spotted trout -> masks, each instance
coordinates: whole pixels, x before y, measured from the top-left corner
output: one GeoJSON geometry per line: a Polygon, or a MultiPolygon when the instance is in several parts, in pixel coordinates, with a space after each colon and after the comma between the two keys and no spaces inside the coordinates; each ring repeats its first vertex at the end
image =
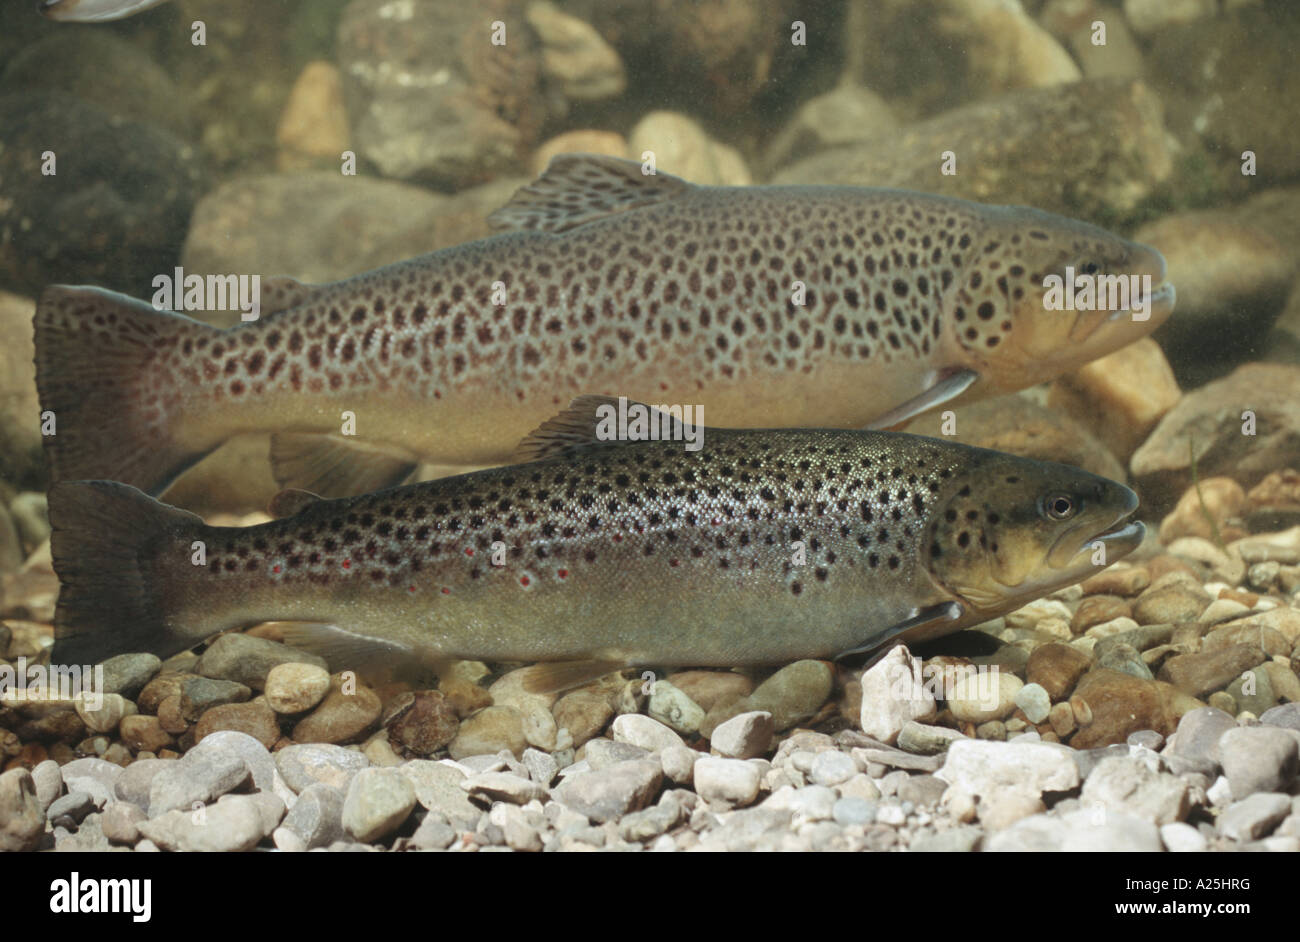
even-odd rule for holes
{"type": "Polygon", "coordinates": [[[160,5],[167,0],[39,0],[38,8],[41,13],[51,20],[69,22],[107,22],[126,18],[160,5]]]}
{"type": "Polygon", "coordinates": [[[638,162],[566,154],[491,218],[505,232],[322,286],[272,278],[262,284],[262,317],[225,330],[99,288],[52,286],[42,294],[35,319],[37,385],[57,431],[44,437],[55,480],[113,479],[158,495],[176,476],[234,434],[273,432],[271,457],[279,484],[334,497],[400,484],[422,460],[462,468],[507,463],[515,442],[577,395],[616,391],[645,402],[698,404],[717,425],[737,427],[888,427],[944,404],[1015,391],[1056,376],[1144,336],[1167,318],[1175,300],[1160,253],[1092,226],[1044,212],[895,190],[829,186],[700,187],[666,174],[644,175],[638,162]],[[1076,274],[1144,284],[1120,309],[1048,310],[1044,284],[1076,274]]]}
{"type": "Polygon", "coordinates": [[[538,460],[328,501],[294,491],[278,503],[291,515],[249,528],[217,528],[118,482],[61,482],[49,492],[53,563],[61,582],[53,661],[88,664],[123,651],[177,652],[216,632],[269,620],[299,622],[285,640],[326,655],[337,669],[383,660],[459,658],[540,662],[533,686],[552,689],[625,667],[765,665],[876,649],[892,642],[928,639],[983,621],[1092,574],[1140,544],[1144,525],[1126,521],[1138,504],[1129,488],[1081,470],[905,433],[858,430],[704,430],[702,448],[690,452],[677,441],[597,441],[590,430],[603,397],[584,397],[529,439],[538,460]]]}

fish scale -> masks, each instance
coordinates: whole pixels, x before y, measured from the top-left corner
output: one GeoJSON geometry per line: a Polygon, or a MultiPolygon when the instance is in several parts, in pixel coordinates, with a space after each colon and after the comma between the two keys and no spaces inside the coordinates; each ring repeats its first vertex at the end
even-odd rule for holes
{"type": "MultiPolygon", "coordinates": [[[[704,449],[692,453],[673,441],[607,442],[525,463],[338,500],[309,499],[291,516],[246,529],[214,528],[122,485],[101,482],[60,485],[51,492],[54,566],[64,581],[57,621],[61,659],[92,660],[123,644],[143,650],[181,649],[219,630],[270,620],[326,623],[409,655],[533,661],[596,660],[606,664],[728,666],[830,656],[888,636],[892,628],[948,602],[962,605],[961,618],[942,620],[947,631],[1019,604],[1016,586],[988,587],[977,576],[989,555],[1035,557],[1040,544],[1019,531],[984,537],[1054,492],[1088,495],[1090,535],[1101,533],[1134,507],[1131,491],[1085,472],[901,433],[830,430],[707,430],[704,449]],[[982,521],[950,526],[944,508],[975,508],[982,521]],[[980,481],[1013,470],[1017,482],[982,489],[980,481]],[[974,591],[1003,594],[994,603],[968,601],[974,591]],[[203,565],[192,564],[196,542],[206,549],[203,565]]],[[[1053,530],[1033,512],[1026,533],[1053,530]]],[[[1010,566],[1024,577],[1039,567],[1010,566]]],[[[1094,571],[1088,564],[1068,581],[1094,571]]]]}
{"type": "Polygon", "coordinates": [[[575,395],[618,392],[639,400],[699,403],[719,425],[859,427],[894,409],[920,411],[965,393],[968,398],[1023,388],[1142,336],[1159,323],[1089,319],[1082,337],[1075,317],[1042,311],[1042,278],[1069,261],[1098,258],[1110,268],[1164,269],[1159,254],[1085,224],[1024,208],[991,207],[925,194],[851,187],[702,187],[662,174],[646,179],[635,162],[581,156],[561,158],[492,219],[507,232],[320,287],[273,279],[265,288],[270,314],[224,332],[100,289],[53,287],[42,296],[36,319],[37,379],[43,406],[60,417],[60,433],[46,439],[55,479],[112,478],[158,494],[182,470],[233,435],[249,432],[287,433],[272,453],[280,483],[334,496],[399,482],[419,459],[446,465],[479,466],[505,462],[520,438],[575,395]],[[356,415],[356,438],[339,436],[344,411],[356,415]],[[358,445],[389,459],[369,472],[358,445]],[[941,386],[957,373],[974,385],[941,386]]]}

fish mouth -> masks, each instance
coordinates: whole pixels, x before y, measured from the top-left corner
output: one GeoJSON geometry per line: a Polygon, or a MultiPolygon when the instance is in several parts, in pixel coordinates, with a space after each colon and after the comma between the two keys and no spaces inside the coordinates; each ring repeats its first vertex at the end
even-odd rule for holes
{"type": "Polygon", "coordinates": [[[1079,541],[1076,530],[1068,531],[1060,537],[1048,552],[1048,560],[1053,569],[1063,574],[1084,571],[1098,566],[1093,560],[1099,542],[1104,549],[1106,565],[1133,551],[1140,545],[1145,536],[1146,529],[1142,521],[1126,520],[1131,510],[1126,512],[1106,529],[1095,532],[1079,541]]]}

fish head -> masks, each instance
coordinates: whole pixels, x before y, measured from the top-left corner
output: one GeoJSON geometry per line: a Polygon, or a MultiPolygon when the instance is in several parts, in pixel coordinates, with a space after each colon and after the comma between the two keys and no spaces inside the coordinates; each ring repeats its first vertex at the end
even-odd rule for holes
{"type": "Polygon", "coordinates": [[[938,496],[927,525],[923,551],[931,578],[965,605],[978,620],[996,616],[1091,575],[1135,549],[1145,536],[1144,524],[1128,519],[1138,505],[1137,494],[1122,484],[1072,467],[979,450],[982,458],[971,471],[958,473],[938,496]]]}
{"type": "Polygon", "coordinates": [[[1017,391],[1058,376],[1119,349],[1157,329],[1173,312],[1176,291],[1166,279],[1166,261],[1157,249],[1122,238],[1097,226],[1029,208],[989,206],[983,227],[971,234],[962,275],[946,290],[943,302],[948,328],[947,344],[955,365],[972,369],[980,376],[967,398],[980,398],[1017,391]],[[1090,280],[1093,287],[1090,296],[1075,288],[1090,280]]]}

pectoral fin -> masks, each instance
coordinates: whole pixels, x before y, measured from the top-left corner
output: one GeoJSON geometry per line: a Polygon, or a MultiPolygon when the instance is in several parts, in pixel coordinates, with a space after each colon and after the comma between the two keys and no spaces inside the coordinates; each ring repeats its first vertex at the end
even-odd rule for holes
{"type": "Polygon", "coordinates": [[[881,430],[897,427],[913,418],[961,395],[979,378],[979,374],[972,370],[963,368],[944,375],[920,394],[875,419],[864,428],[868,430],[881,430]]]}
{"type": "Polygon", "coordinates": [[[965,614],[965,609],[959,602],[949,601],[916,610],[910,617],[877,633],[861,645],[838,654],[834,659],[838,661],[851,656],[881,649],[890,642],[918,629],[936,627],[955,622],[965,614]]]}
{"type": "Polygon", "coordinates": [[[538,663],[524,669],[523,685],[526,691],[536,693],[546,693],[559,692],[589,683],[628,666],[626,663],[608,660],[587,659],[583,660],[548,662],[538,663]]]}
{"type": "Polygon", "coordinates": [[[302,433],[280,433],[272,436],[270,456],[274,478],[282,488],[291,488],[330,498],[358,495],[400,484],[416,469],[418,463],[415,459],[377,450],[330,435],[302,433]]]}
{"type": "Polygon", "coordinates": [[[412,657],[414,652],[404,645],[354,633],[330,624],[303,622],[290,622],[283,625],[281,629],[284,642],[290,646],[323,657],[333,671],[350,670],[365,674],[371,674],[412,657]]]}

